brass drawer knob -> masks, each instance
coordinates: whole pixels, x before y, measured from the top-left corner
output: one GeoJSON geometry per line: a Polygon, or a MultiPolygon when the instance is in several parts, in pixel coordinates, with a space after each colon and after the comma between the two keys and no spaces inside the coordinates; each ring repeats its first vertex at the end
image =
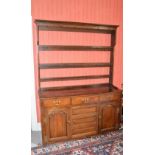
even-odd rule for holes
{"type": "Polygon", "coordinates": [[[59,100],[57,100],[56,105],[60,105],[61,101],[59,100]]]}
{"type": "Polygon", "coordinates": [[[59,105],[61,102],[61,100],[55,100],[52,102],[56,105],[59,105]]]}
{"type": "Polygon", "coordinates": [[[88,103],[89,99],[90,98],[85,98],[85,103],[88,103]]]}
{"type": "Polygon", "coordinates": [[[88,103],[88,98],[83,98],[82,101],[84,103],[88,103]]]}
{"type": "Polygon", "coordinates": [[[89,99],[90,98],[84,98],[83,97],[82,102],[87,103],[88,103],[89,99]]]}

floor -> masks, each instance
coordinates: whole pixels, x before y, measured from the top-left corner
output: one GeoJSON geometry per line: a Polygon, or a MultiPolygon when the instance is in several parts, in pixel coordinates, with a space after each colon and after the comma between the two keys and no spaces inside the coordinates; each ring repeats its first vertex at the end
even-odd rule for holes
{"type": "Polygon", "coordinates": [[[91,136],[91,137],[81,139],[73,140],[66,141],[55,144],[45,145],[47,146],[41,146],[36,148],[32,148],[31,151],[32,155],[110,155],[108,154],[115,155],[123,155],[123,130],[115,130],[117,131],[112,131],[104,134],[91,136]]]}
{"type": "MultiPolygon", "coordinates": [[[[31,131],[31,149],[32,147],[36,147],[43,144],[42,143],[41,131],[31,131]]],[[[123,125],[121,125],[120,129],[124,128],[123,127],[123,125]]]]}
{"type": "Polygon", "coordinates": [[[31,131],[31,147],[35,147],[42,144],[42,142],[41,131],[31,131]]]}
{"type": "MultiPolygon", "coordinates": [[[[42,140],[41,131],[31,131],[31,148],[34,147],[41,145],[42,145],[42,140]]],[[[123,118],[122,116],[122,120],[120,129],[124,128],[123,127],[123,118]]]]}

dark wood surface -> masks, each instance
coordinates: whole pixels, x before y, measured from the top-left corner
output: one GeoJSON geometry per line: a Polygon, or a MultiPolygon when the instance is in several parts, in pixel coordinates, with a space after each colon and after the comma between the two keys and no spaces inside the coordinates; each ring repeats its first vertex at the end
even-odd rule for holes
{"type": "Polygon", "coordinates": [[[35,22],[39,28],[39,30],[46,31],[61,31],[78,32],[83,32],[100,33],[113,33],[111,32],[115,31],[118,26],[119,25],[110,25],[96,24],[88,23],[72,22],[56,21],[50,21],[40,20],[36,20],[35,22]]]}
{"type": "MultiPolygon", "coordinates": [[[[110,73],[110,77],[109,80],[110,84],[113,84],[113,73],[114,59],[114,48],[113,49],[110,53],[110,64],[111,64],[109,72],[110,73]]],[[[111,35],[111,46],[114,47],[115,46],[116,42],[116,32],[114,31],[111,35]]]]}
{"type": "Polygon", "coordinates": [[[73,46],[67,45],[39,45],[39,51],[112,51],[113,47],[107,46],[81,46],[73,45],[75,46],[71,45],[73,46]]]}
{"type": "MultiPolygon", "coordinates": [[[[55,97],[68,96],[73,95],[71,96],[78,95],[94,94],[107,93],[113,91],[114,91],[114,92],[118,90],[117,88],[113,87],[112,86],[112,90],[111,90],[109,85],[104,85],[103,87],[103,84],[99,84],[101,85],[95,85],[93,88],[92,85],[87,85],[80,87],[82,86],[78,86],[73,89],[72,88],[68,89],[69,88],[65,89],[56,89],[42,90],[44,91],[40,90],[39,93],[40,98],[46,98],[55,97]]],[[[61,86],[60,88],[62,88],[61,86]]]]}
{"type": "Polygon", "coordinates": [[[53,91],[60,90],[71,90],[80,89],[84,89],[84,90],[88,88],[98,88],[108,86],[109,87],[110,86],[109,83],[97,83],[99,84],[94,84],[80,85],[67,86],[63,86],[49,87],[44,87],[40,88],[40,91],[44,91],[53,90],[53,91]]]}
{"type": "Polygon", "coordinates": [[[117,25],[112,25],[104,24],[88,23],[77,22],[63,21],[56,21],[52,20],[54,21],[50,20],[52,21],[46,20],[35,20],[35,23],[39,26],[48,25],[53,26],[51,25],[55,26],[60,25],[63,27],[80,27],[87,28],[87,27],[89,28],[102,30],[103,29],[108,29],[112,30],[110,29],[114,30],[119,26],[117,25]]]}
{"type": "Polygon", "coordinates": [[[48,64],[50,63],[46,64],[40,64],[39,67],[41,69],[58,68],[56,69],[61,68],[83,68],[98,67],[110,67],[110,63],[56,63],[48,64]]]}
{"type": "Polygon", "coordinates": [[[68,77],[60,77],[46,78],[42,78],[41,77],[40,82],[53,81],[62,81],[73,80],[77,80],[92,79],[97,79],[108,78],[111,76],[109,75],[90,75],[88,76],[76,76],[70,77],[72,76],[68,77]]]}

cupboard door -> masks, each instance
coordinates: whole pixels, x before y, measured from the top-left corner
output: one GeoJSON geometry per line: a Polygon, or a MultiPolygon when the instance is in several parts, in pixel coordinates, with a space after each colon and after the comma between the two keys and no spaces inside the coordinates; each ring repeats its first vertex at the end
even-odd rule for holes
{"type": "Polygon", "coordinates": [[[103,104],[100,106],[99,121],[99,127],[100,133],[101,133],[108,130],[112,130],[118,128],[119,124],[119,107],[115,106],[115,104],[106,103],[108,104],[103,104]]]}
{"type": "Polygon", "coordinates": [[[46,121],[47,125],[46,125],[47,141],[49,142],[53,142],[61,140],[65,140],[69,138],[70,136],[70,111],[68,107],[68,109],[66,108],[55,108],[51,110],[48,110],[46,117],[46,121]]]}

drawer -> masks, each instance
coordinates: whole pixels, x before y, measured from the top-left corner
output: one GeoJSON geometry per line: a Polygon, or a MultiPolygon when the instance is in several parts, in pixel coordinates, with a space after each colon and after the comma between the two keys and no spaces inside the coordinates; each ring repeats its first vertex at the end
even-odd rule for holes
{"type": "Polygon", "coordinates": [[[120,100],[121,98],[121,93],[117,93],[111,92],[113,93],[107,93],[100,95],[100,98],[99,96],[101,103],[103,101],[107,101],[120,100]]]}
{"type": "Polygon", "coordinates": [[[98,107],[95,105],[94,104],[90,105],[76,106],[72,107],[72,135],[75,136],[79,136],[88,134],[90,132],[96,132],[97,134],[98,126],[98,107]]]}
{"type": "Polygon", "coordinates": [[[45,99],[42,100],[42,106],[45,107],[49,107],[62,106],[66,106],[72,104],[70,102],[70,98],[68,97],[63,97],[65,98],[59,97],[61,98],[57,98],[45,99]]]}
{"type": "Polygon", "coordinates": [[[98,101],[98,96],[96,95],[92,96],[88,96],[84,95],[86,96],[80,96],[72,97],[72,105],[86,104],[91,103],[97,103],[98,101]]]}
{"type": "Polygon", "coordinates": [[[72,115],[83,115],[81,114],[87,115],[92,114],[97,112],[97,106],[95,105],[84,105],[82,106],[76,106],[72,107],[72,115]]]}

